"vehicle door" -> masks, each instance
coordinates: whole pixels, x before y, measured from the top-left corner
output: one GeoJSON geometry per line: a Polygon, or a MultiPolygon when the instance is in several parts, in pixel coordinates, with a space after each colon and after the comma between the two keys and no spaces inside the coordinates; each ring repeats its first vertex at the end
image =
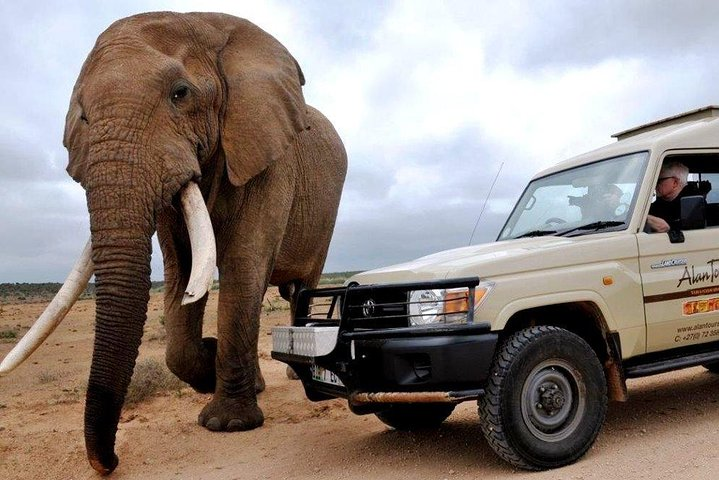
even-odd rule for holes
{"type": "MultiPolygon", "coordinates": [[[[639,233],[637,237],[640,256],[640,270],[644,292],[643,296],[647,327],[647,353],[719,340],[719,228],[711,223],[703,229],[681,231],[684,239],[673,244],[668,233],[639,233]]],[[[690,168],[690,179],[698,183],[698,179],[715,179],[716,192],[710,191],[707,197],[708,209],[719,204],[719,174],[703,171],[719,167],[719,152],[705,151],[690,154],[674,155],[690,168]],[[717,166],[708,168],[712,164],[717,166]]]]}

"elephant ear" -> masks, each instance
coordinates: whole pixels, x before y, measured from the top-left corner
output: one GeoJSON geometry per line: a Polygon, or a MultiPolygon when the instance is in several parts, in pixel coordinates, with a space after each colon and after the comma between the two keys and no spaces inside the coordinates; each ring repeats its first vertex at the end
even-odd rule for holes
{"type": "Polygon", "coordinates": [[[86,126],[83,117],[82,110],[77,97],[78,88],[77,84],[72,94],[66,119],[63,143],[68,151],[69,160],[66,170],[73,179],[84,186],[84,180],[86,176],[88,156],[88,138],[82,133],[86,126]]]}
{"type": "Polygon", "coordinates": [[[221,135],[221,143],[225,154],[228,176],[234,186],[242,185],[269,166],[272,162],[283,156],[298,132],[307,128],[306,107],[301,88],[305,81],[298,64],[288,51],[274,38],[248,21],[241,20],[230,33],[228,41],[220,55],[220,62],[227,86],[226,108],[221,135]]]}

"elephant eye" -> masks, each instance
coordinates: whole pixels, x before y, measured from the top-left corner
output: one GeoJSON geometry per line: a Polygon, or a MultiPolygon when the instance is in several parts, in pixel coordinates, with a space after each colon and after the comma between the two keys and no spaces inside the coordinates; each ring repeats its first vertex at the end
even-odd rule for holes
{"type": "Polygon", "coordinates": [[[186,85],[181,85],[174,88],[171,95],[172,103],[176,103],[186,98],[189,93],[189,89],[186,85]]]}

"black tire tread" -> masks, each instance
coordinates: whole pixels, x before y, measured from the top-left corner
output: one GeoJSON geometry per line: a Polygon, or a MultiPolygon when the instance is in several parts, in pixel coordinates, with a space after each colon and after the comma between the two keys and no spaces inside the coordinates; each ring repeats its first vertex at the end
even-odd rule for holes
{"type": "MultiPolygon", "coordinates": [[[[489,377],[485,394],[478,403],[478,410],[482,432],[488,443],[497,455],[512,465],[521,469],[536,471],[546,469],[524,459],[514,450],[503,431],[501,419],[502,415],[500,406],[503,384],[513,361],[516,356],[531,343],[536,341],[544,336],[568,331],[558,327],[544,325],[532,327],[516,332],[505,341],[497,352],[489,377]]],[[[606,389],[602,398],[598,399],[606,405],[607,401],[606,389]]]]}
{"type": "Polygon", "coordinates": [[[717,374],[719,374],[719,362],[712,362],[701,365],[705,368],[705,369],[712,373],[717,374]]]}

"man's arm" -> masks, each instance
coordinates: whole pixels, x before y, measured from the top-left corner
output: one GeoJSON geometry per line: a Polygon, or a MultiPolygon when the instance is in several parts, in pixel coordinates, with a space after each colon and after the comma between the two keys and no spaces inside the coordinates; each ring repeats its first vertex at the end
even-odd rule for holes
{"type": "Polygon", "coordinates": [[[670,227],[668,223],[663,219],[652,215],[647,215],[647,224],[653,232],[659,232],[664,233],[669,231],[670,227]]]}

